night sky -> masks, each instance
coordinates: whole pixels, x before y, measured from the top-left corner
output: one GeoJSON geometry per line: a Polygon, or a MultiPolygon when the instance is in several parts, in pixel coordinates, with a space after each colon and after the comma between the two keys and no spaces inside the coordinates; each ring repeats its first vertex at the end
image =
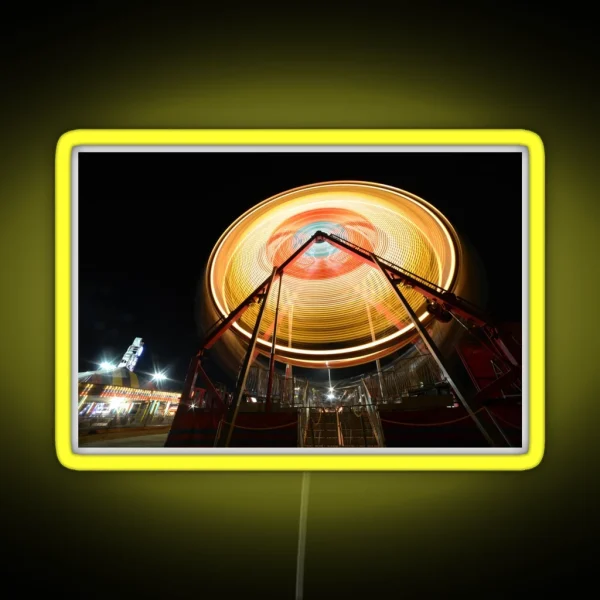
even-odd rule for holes
{"type": "Polygon", "coordinates": [[[194,314],[198,285],[211,250],[223,231],[245,210],[275,194],[297,186],[332,180],[366,180],[399,187],[423,198],[441,210],[461,235],[473,245],[484,265],[488,279],[490,300],[487,310],[499,320],[521,320],[521,154],[500,153],[455,154],[357,153],[268,153],[81,153],[79,171],[79,371],[94,370],[102,359],[118,361],[135,337],[142,337],[146,345],[136,371],[143,374],[166,368],[172,389],[180,389],[189,361],[198,348],[199,335],[194,314]]]}

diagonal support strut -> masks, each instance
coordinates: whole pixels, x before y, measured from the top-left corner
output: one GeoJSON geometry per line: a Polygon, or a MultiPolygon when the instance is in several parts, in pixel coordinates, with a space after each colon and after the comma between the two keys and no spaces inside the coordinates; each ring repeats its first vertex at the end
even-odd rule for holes
{"type": "MultiPolygon", "coordinates": [[[[385,267],[376,256],[372,254],[373,261],[389,282],[408,314],[415,328],[421,336],[421,338],[451,386],[457,397],[488,443],[492,447],[498,446],[497,439],[497,428],[492,429],[487,423],[478,418],[470,403],[465,396],[455,381],[451,376],[439,349],[424,326],[419,320],[416,314],[390,275],[385,267]]],[[[505,440],[501,431],[502,437],[500,441],[500,445],[505,445],[505,440]]]]}
{"type": "Polygon", "coordinates": [[[265,309],[273,282],[277,274],[277,267],[274,267],[271,275],[267,283],[265,292],[262,296],[261,306],[255,324],[253,332],[238,379],[235,395],[225,417],[226,421],[223,425],[218,445],[228,447],[230,444],[241,402],[244,393],[252,356],[255,349],[265,309]]]}

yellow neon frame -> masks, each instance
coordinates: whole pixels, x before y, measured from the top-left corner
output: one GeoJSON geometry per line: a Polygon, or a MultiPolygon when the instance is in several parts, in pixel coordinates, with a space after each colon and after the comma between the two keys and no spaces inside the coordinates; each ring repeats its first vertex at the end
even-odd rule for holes
{"type": "Polygon", "coordinates": [[[55,258],[55,351],[56,355],[55,372],[55,440],[58,459],[67,468],[78,470],[107,470],[352,471],[447,470],[523,470],[535,468],[543,459],[545,442],[545,167],[543,142],[537,134],[526,130],[75,130],[63,134],[57,144],[56,157],[55,258]],[[71,160],[73,148],[84,145],[167,145],[317,145],[522,146],[529,152],[529,272],[530,278],[529,315],[529,447],[526,453],[510,455],[260,455],[253,454],[237,455],[83,455],[74,452],[71,443],[71,229],[71,160]]]}

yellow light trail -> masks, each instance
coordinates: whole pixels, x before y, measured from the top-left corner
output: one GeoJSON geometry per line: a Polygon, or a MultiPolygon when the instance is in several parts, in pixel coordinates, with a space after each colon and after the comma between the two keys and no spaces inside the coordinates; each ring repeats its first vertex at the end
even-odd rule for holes
{"type": "MultiPolygon", "coordinates": [[[[211,253],[207,275],[209,293],[218,313],[224,317],[238,305],[268,276],[275,265],[279,265],[318,230],[334,234],[442,287],[452,290],[457,278],[459,250],[458,236],[446,218],[430,204],[413,194],[377,183],[352,181],[334,181],[305,186],[284,192],[266,200],[246,212],[225,231],[211,253]]],[[[286,271],[282,280],[280,315],[276,344],[277,360],[301,366],[320,367],[337,367],[361,364],[389,354],[414,339],[414,328],[388,282],[377,269],[365,264],[357,257],[325,243],[315,244],[286,271]],[[373,342],[366,311],[365,300],[371,308],[375,338],[373,342]],[[293,321],[290,333],[290,312],[293,304],[293,321]]],[[[269,354],[278,282],[269,297],[257,346],[259,352],[269,354]]],[[[233,327],[237,333],[249,340],[259,308],[253,304],[233,327]]],[[[413,289],[405,289],[404,294],[422,322],[428,320],[424,298],[413,289]]]]}

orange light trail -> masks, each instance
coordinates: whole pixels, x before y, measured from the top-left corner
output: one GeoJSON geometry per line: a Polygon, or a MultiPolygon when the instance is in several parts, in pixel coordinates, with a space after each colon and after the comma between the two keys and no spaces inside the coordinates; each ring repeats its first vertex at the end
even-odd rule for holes
{"type": "MultiPolygon", "coordinates": [[[[220,238],[209,259],[208,288],[213,304],[220,315],[225,316],[246,298],[270,273],[273,267],[281,264],[317,231],[334,234],[444,288],[452,290],[458,273],[459,240],[451,225],[439,211],[425,201],[405,191],[376,183],[349,181],[334,181],[305,186],[281,193],[255,206],[234,222],[220,238]]],[[[379,271],[352,254],[336,248],[325,241],[314,244],[287,269],[282,279],[274,285],[267,303],[257,346],[259,353],[269,355],[278,287],[282,283],[280,312],[276,344],[277,360],[299,366],[322,367],[338,367],[361,364],[389,354],[414,339],[414,329],[388,282],[379,271]],[[379,308],[371,314],[375,336],[373,340],[366,312],[366,303],[379,308]]],[[[250,339],[259,307],[253,304],[233,326],[237,334],[250,339]]],[[[403,293],[422,321],[428,321],[424,298],[413,289],[405,289],[403,293]]]]}

